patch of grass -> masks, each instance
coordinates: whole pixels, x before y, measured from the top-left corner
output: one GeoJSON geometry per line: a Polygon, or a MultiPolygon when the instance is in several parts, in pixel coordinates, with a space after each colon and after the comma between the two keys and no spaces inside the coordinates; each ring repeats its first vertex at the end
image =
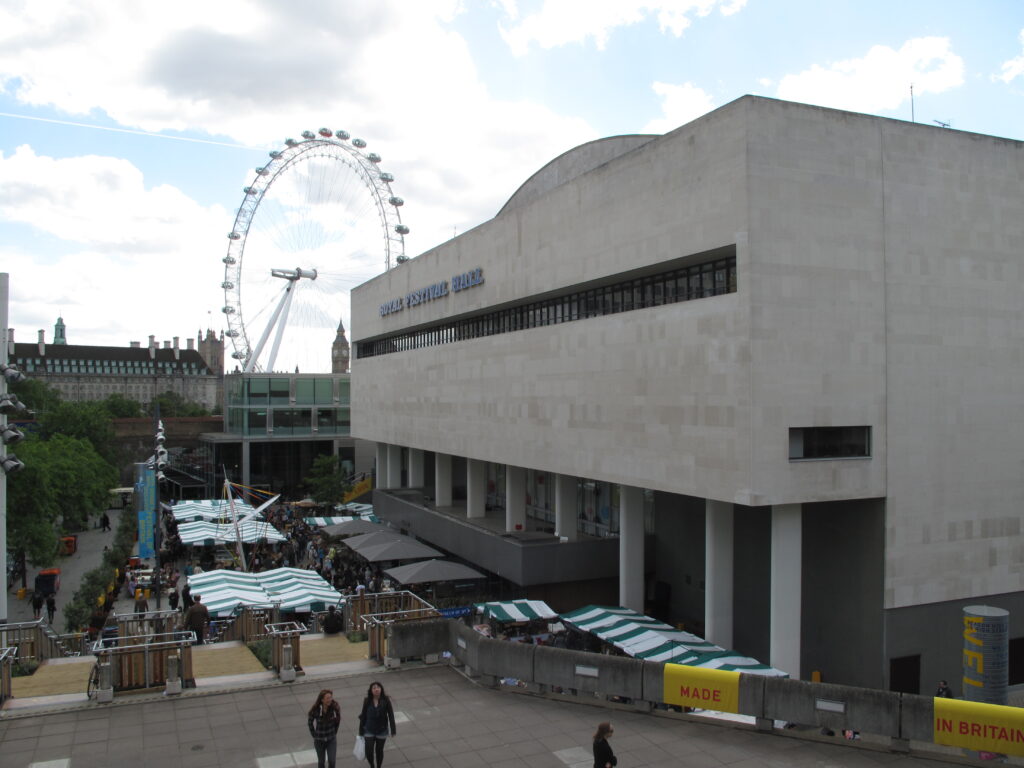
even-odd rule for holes
{"type": "Polygon", "coordinates": [[[271,640],[267,639],[260,640],[248,643],[247,647],[265,668],[271,668],[272,664],[272,649],[271,640]]]}
{"type": "Polygon", "coordinates": [[[39,662],[32,660],[23,660],[15,662],[12,666],[12,670],[11,673],[12,677],[20,677],[31,676],[39,668],[39,662]]]}

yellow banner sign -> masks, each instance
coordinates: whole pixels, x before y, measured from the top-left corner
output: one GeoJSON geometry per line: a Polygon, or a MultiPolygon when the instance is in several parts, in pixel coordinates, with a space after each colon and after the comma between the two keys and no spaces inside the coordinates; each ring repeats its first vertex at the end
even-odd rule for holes
{"type": "Polygon", "coordinates": [[[739,672],[698,668],[681,665],[666,663],[663,672],[664,700],[667,704],[735,713],[739,713],[739,672]]]}
{"type": "Polygon", "coordinates": [[[1003,754],[1024,755],[1024,709],[1014,707],[942,698],[934,698],[934,742],[941,744],[1003,754]]]}
{"type": "Polygon", "coordinates": [[[354,499],[359,497],[372,490],[372,479],[368,477],[355,484],[352,488],[343,498],[343,503],[347,503],[354,499]]]}

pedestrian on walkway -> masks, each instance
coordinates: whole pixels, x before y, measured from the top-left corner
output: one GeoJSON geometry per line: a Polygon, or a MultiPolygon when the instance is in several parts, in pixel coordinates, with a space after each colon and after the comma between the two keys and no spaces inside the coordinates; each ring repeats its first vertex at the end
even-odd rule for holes
{"type": "Polygon", "coordinates": [[[191,595],[191,588],[187,583],[182,590],[181,597],[183,611],[187,611],[193,605],[193,599],[191,595]]]}
{"type": "Polygon", "coordinates": [[[46,597],[46,607],[48,618],[48,624],[53,625],[55,614],[57,609],[56,605],[55,594],[51,593],[46,597]]]}
{"type": "Polygon", "coordinates": [[[183,620],[183,625],[186,630],[190,630],[194,632],[196,637],[196,645],[204,645],[206,624],[209,620],[209,612],[206,606],[201,603],[201,595],[196,594],[192,596],[192,605],[185,613],[183,620]]]}
{"type": "Polygon", "coordinates": [[[145,613],[149,611],[148,601],[145,596],[145,592],[141,589],[137,590],[134,605],[134,613],[137,614],[145,613]]]}
{"type": "Polygon", "coordinates": [[[946,680],[940,680],[936,692],[935,697],[946,698],[953,698],[953,693],[946,680]]]}
{"type": "Polygon", "coordinates": [[[308,712],[308,728],[313,740],[318,762],[318,768],[335,768],[337,745],[336,736],[340,725],[341,715],[339,703],[333,699],[333,692],[328,689],[322,689],[319,694],[314,704],[308,712]]]}
{"type": "Polygon", "coordinates": [[[34,616],[34,620],[38,620],[41,616],[44,603],[44,596],[38,591],[34,591],[32,595],[31,602],[34,616]]]}
{"type": "Polygon", "coordinates": [[[176,611],[178,610],[179,599],[179,595],[177,589],[172,587],[172,588],[168,596],[168,603],[171,610],[176,611]]]}
{"type": "Polygon", "coordinates": [[[385,742],[389,734],[393,737],[396,735],[396,724],[391,699],[385,694],[382,684],[375,681],[369,686],[359,719],[359,735],[364,737],[366,758],[371,768],[381,768],[385,742]]]}
{"type": "Polygon", "coordinates": [[[600,722],[593,738],[594,768],[612,768],[617,765],[617,760],[607,740],[614,732],[612,727],[609,722],[600,722]]]}
{"type": "Polygon", "coordinates": [[[104,511],[101,516],[100,521],[101,530],[105,532],[110,531],[111,527],[109,515],[104,511]]]}

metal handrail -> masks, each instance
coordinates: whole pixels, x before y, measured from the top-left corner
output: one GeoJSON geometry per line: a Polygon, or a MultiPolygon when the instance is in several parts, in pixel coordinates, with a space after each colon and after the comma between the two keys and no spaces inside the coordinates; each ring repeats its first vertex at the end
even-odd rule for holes
{"type": "Polygon", "coordinates": [[[17,656],[17,649],[9,647],[0,648],[0,706],[12,696],[12,668],[17,656]]]}

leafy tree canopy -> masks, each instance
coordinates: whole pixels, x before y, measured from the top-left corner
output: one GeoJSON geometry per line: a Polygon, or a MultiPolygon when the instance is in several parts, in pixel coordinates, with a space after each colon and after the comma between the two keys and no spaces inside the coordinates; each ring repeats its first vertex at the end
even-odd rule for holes
{"type": "Polygon", "coordinates": [[[100,402],[109,414],[111,418],[137,418],[143,416],[141,406],[138,402],[127,397],[119,393],[113,393],[100,402]]]}
{"type": "Polygon", "coordinates": [[[74,438],[88,440],[105,460],[111,463],[116,462],[116,448],[114,444],[114,433],[110,414],[101,402],[60,402],[57,406],[40,415],[39,419],[42,436],[47,439],[59,434],[74,438]]]}
{"type": "Polygon", "coordinates": [[[167,391],[156,396],[148,407],[148,415],[155,415],[155,408],[159,403],[159,412],[161,417],[187,417],[206,416],[210,415],[209,411],[201,405],[187,400],[176,392],[167,391]]]}
{"type": "Polygon", "coordinates": [[[45,463],[39,460],[37,449],[43,442],[30,436],[19,447],[19,456],[26,465],[22,471],[9,477],[7,483],[7,524],[8,546],[13,552],[23,553],[34,566],[46,566],[52,564],[57,548],[57,535],[56,522],[59,515],[59,509],[45,463]]]}
{"type": "Polygon", "coordinates": [[[28,409],[34,411],[37,417],[57,406],[61,401],[61,396],[58,390],[37,379],[30,378],[10,386],[10,391],[17,395],[18,399],[25,404],[28,409]]]}
{"type": "Polygon", "coordinates": [[[326,454],[315,458],[309,471],[303,482],[311,496],[316,502],[337,504],[342,502],[345,495],[352,487],[344,482],[341,471],[339,457],[326,454]]]}

